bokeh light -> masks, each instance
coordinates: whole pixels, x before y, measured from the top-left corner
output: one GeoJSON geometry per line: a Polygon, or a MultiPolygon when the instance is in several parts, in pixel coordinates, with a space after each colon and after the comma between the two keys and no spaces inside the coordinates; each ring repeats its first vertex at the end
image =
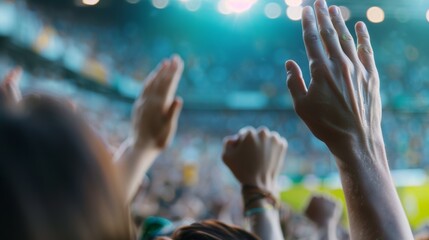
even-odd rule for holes
{"type": "Polygon", "coordinates": [[[226,14],[231,14],[232,12],[229,8],[226,2],[226,1],[221,0],[223,1],[219,1],[218,6],[218,11],[223,14],[228,15],[226,14]]]}
{"type": "Polygon", "coordinates": [[[98,4],[100,0],[82,0],[82,2],[85,6],[86,5],[92,6],[98,4]]]}
{"type": "Polygon", "coordinates": [[[279,18],[282,12],[281,6],[277,3],[273,2],[266,4],[264,11],[266,16],[271,19],[279,18]]]}
{"type": "Polygon", "coordinates": [[[221,0],[218,5],[218,10],[223,14],[237,13],[241,13],[246,11],[250,9],[257,1],[258,0],[221,0]]]}
{"type": "Polygon", "coordinates": [[[291,20],[296,21],[300,20],[302,16],[302,12],[303,8],[300,6],[296,6],[298,7],[288,7],[286,11],[287,16],[291,19],[291,20]]]}
{"type": "Polygon", "coordinates": [[[351,11],[349,10],[350,9],[344,6],[340,6],[339,8],[341,12],[342,16],[345,21],[349,20],[351,17],[351,11]]]}
{"type": "Polygon", "coordinates": [[[426,18],[429,23],[429,10],[427,10],[426,14],[426,18]]]}
{"type": "Polygon", "coordinates": [[[169,3],[169,0],[152,0],[152,3],[155,8],[162,9],[167,7],[169,3]]]}
{"type": "Polygon", "coordinates": [[[414,62],[412,61],[416,61],[419,57],[420,53],[419,55],[419,50],[415,47],[411,45],[407,45],[409,46],[406,46],[405,51],[405,55],[408,60],[414,62]]]}
{"type": "Polygon", "coordinates": [[[368,20],[374,23],[380,23],[384,21],[385,15],[383,9],[382,9],[379,7],[374,6],[374,7],[369,8],[367,11],[367,16],[368,20]]]}
{"type": "Polygon", "coordinates": [[[202,2],[201,4],[201,0],[188,0],[184,2],[185,7],[190,11],[198,11],[196,10],[200,9],[202,2]]]}
{"type": "Polygon", "coordinates": [[[295,7],[299,6],[301,5],[303,1],[301,0],[285,0],[285,2],[288,6],[295,7]]]}

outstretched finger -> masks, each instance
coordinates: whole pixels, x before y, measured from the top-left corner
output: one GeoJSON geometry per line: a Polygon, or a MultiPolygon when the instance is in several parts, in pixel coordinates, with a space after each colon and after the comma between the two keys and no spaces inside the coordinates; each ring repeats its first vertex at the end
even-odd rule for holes
{"type": "Polygon", "coordinates": [[[314,5],[315,7],[317,20],[320,33],[323,42],[326,48],[327,54],[328,52],[329,57],[336,59],[343,57],[343,53],[339,42],[337,33],[333,25],[329,14],[327,5],[326,0],[317,0],[314,5]]]}
{"type": "Polygon", "coordinates": [[[178,55],[174,55],[172,58],[172,63],[170,68],[170,72],[168,76],[165,80],[165,87],[166,87],[165,91],[166,101],[167,103],[171,102],[174,98],[176,94],[179,83],[180,80],[184,69],[184,65],[183,61],[178,55]]]}
{"type": "Polygon", "coordinates": [[[143,90],[141,95],[145,95],[156,92],[155,91],[155,90],[157,83],[161,78],[163,76],[169,65],[169,61],[168,60],[164,60],[147,76],[146,80],[147,79],[145,83],[144,84],[144,90],[143,90]]]}
{"type": "Polygon", "coordinates": [[[307,54],[310,62],[313,61],[324,61],[327,57],[323,48],[322,42],[321,42],[319,33],[318,33],[316,20],[313,9],[308,6],[303,9],[302,14],[302,23],[303,37],[307,54]]]}
{"type": "Polygon", "coordinates": [[[287,61],[285,67],[286,67],[287,75],[287,85],[295,104],[298,101],[307,94],[307,88],[303,78],[302,73],[299,66],[293,61],[289,60],[291,61],[287,61]]]}
{"type": "Polygon", "coordinates": [[[356,49],[353,37],[351,35],[346,25],[342,15],[339,7],[337,6],[333,6],[329,8],[329,11],[332,21],[334,27],[337,32],[342,49],[349,59],[354,62],[357,62],[358,58],[357,56],[356,49]]]}
{"type": "Polygon", "coordinates": [[[377,70],[376,69],[373,51],[370,40],[370,36],[366,26],[363,22],[358,22],[355,27],[356,32],[358,40],[358,45],[357,49],[359,58],[361,62],[368,72],[372,72],[377,70]]]}

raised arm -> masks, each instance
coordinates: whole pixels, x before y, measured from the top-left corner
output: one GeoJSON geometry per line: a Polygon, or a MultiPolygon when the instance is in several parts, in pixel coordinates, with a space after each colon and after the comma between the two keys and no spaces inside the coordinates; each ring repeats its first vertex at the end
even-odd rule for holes
{"type": "Polygon", "coordinates": [[[178,121],[182,106],[182,100],[176,96],[176,92],[183,70],[184,65],[182,60],[179,56],[174,56],[170,59],[165,60],[147,77],[144,90],[134,104],[134,110],[132,114],[132,133],[128,139],[122,144],[115,157],[123,187],[128,201],[130,201],[135,194],[144,175],[157,157],[170,143],[176,132],[178,121]]]}
{"type": "Polygon", "coordinates": [[[368,31],[364,23],[360,22],[356,24],[357,48],[345,24],[338,7],[334,6],[328,9],[325,0],[317,0],[315,4],[315,15],[311,7],[305,7],[302,16],[303,34],[311,71],[311,80],[308,90],[299,67],[294,61],[287,61],[286,66],[288,77],[288,86],[294,101],[295,110],[316,137],[323,141],[335,156],[347,202],[347,207],[349,214],[351,235],[353,239],[412,239],[411,231],[391,177],[386,156],[381,127],[381,100],[379,90],[379,78],[374,59],[368,31]]]}
{"type": "Polygon", "coordinates": [[[241,130],[237,135],[226,137],[223,158],[224,162],[232,172],[242,186],[242,194],[244,205],[244,213],[250,223],[251,231],[264,240],[279,240],[284,239],[281,229],[278,210],[276,204],[278,196],[278,192],[276,183],[282,166],[287,148],[287,141],[275,132],[271,132],[264,127],[257,130],[248,127],[241,130]]]}

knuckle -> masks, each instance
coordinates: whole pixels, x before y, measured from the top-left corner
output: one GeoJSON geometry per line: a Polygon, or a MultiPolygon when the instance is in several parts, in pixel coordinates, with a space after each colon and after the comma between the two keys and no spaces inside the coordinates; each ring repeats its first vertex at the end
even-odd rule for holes
{"type": "Polygon", "coordinates": [[[371,47],[367,45],[362,44],[362,45],[359,46],[359,50],[363,53],[370,55],[373,55],[373,51],[371,47]]]}
{"type": "Polygon", "coordinates": [[[350,65],[347,63],[342,62],[340,65],[340,68],[343,73],[347,73],[351,71],[352,70],[350,65]]]}
{"type": "Polygon", "coordinates": [[[370,40],[370,36],[366,33],[362,33],[362,31],[359,35],[359,36],[362,40],[366,40],[369,41],[370,40]]]}
{"type": "Polygon", "coordinates": [[[342,40],[340,41],[349,42],[353,40],[353,37],[349,34],[351,33],[344,32],[343,34],[342,32],[340,39],[342,40]]]}
{"type": "Polygon", "coordinates": [[[337,33],[336,33],[335,29],[334,29],[330,27],[326,28],[324,28],[320,29],[320,34],[322,37],[323,38],[328,39],[326,38],[331,38],[335,36],[336,36],[337,33]]]}
{"type": "Polygon", "coordinates": [[[312,60],[310,63],[310,69],[312,76],[316,76],[322,74],[324,74],[325,70],[326,69],[325,64],[321,63],[321,62],[316,60],[312,60]]]}
{"type": "Polygon", "coordinates": [[[304,38],[305,42],[309,43],[318,41],[319,39],[319,35],[313,31],[304,31],[304,38]]]}

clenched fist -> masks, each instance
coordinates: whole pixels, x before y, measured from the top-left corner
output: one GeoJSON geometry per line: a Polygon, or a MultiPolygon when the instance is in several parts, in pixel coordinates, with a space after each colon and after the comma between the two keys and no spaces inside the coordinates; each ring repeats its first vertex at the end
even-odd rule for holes
{"type": "Polygon", "coordinates": [[[276,132],[272,132],[263,126],[257,130],[251,127],[247,127],[242,129],[241,129],[237,135],[227,137],[224,144],[223,161],[242,185],[253,186],[258,188],[276,194],[276,181],[282,167],[287,149],[287,141],[276,132]]]}

